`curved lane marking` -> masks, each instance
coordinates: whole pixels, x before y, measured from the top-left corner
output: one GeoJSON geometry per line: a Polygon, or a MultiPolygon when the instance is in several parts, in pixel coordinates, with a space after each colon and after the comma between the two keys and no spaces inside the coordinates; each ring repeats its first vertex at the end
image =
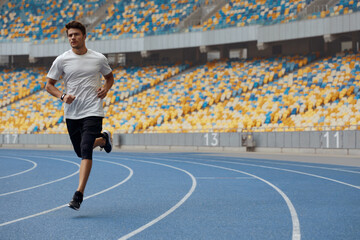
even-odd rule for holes
{"type": "Polygon", "coordinates": [[[33,164],[34,165],[30,168],[21,172],[16,173],[9,175],[0,177],[0,179],[8,178],[11,177],[26,173],[27,172],[28,172],[36,168],[37,167],[37,163],[33,161],[26,159],[17,157],[7,156],[5,157],[7,157],[15,159],[17,159],[29,162],[33,164]]]}
{"type": "MultiPolygon", "coordinates": [[[[0,198],[2,196],[10,195],[16,193],[25,191],[33,189],[44,186],[50,184],[60,181],[64,180],[73,176],[79,173],[79,169],[77,171],[67,176],[51,181],[45,183],[30,187],[10,192],[0,194],[0,198]]],[[[80,168],[80,165],[74,162],[66,160],[49,157],[45,157],[37,156],[37,157],[49,159],[54,159],[52,160],[67,162],[78,166],[78,168],[80,168]]]]}
{"type": "MultiPolygon", "coordinates": [[[[94,161],[106,162],[114,164],[119,165],[129,170],[129,175],[122,181],[110,187],[99,192],[89,196],[83,199],[88,199],[90,198],[106,192],[121,185],[129,180],[133,175],[133,170],[125,165],[119,163],[107,161],[97,160],[94,161]]],[[[6,222],[0,224],[0,227],[8,225],[21,221],[39,216],[55,211],[68,206],[68,204],[66,204],[47,210],[31,215],[6,222]]]]}
{"type": "MultiPolygon", "coordinates": [[[[360,171],[346,170],[348,169],[334,168],[324,167],[309,165],[299,164],[289,163],[285,163],[273,162],[270,164],[285,165],[292,166],[296,166],[310,168],[322,169],[327,170],[336,171],[345,172],[349,173],[360,174],[360,171]]],[[[259,160],[255,159],[254,160],[258,163],[263,163],[268,164],[269,162],[259,160]]],[[[244,159],[242,158],[239,160],[249,162],[253,162],[253,160],[252,160],[244,159]]]]}
{"type": "Polygon", "coordinates": [[[157,158],[148,157],[148,158],[160,160],[164,161],[170,161],[183,162],[196,165],[200,165],[212,167],[241,173],[250,176],[259,180],[265,183],[274,189],[279,193],[286,203],[290,212],[292,221],[292,240],[300,240],[301,238],[300,225],[297,213],[291,201],[283,191],[276,186],[270,182],[253,174],[235,169],[220,166],[216,165],[202,163],[186,161],[176,160],[169,160],[157,158]]]}
{"type": "Polygon", "coordinates": [[[192,185],[190,189],[186,195],[177,203],[171,208],[167,211],[163,213],[163,214],[144,225],[133,231],[119,238],[119,240],[123,240],[128,239],[132,237],[150,227],[169,215],[170,214],[180,207],[192,194],[195,191],[197,184],[196,178],[190,173],[186,170],[169,165],[155,162],[139,160],[130,159],[126,158],[122,158],[123,160],[127,160],[147,163],[154,164],[171,168],[181,171],[187,174],[192,180],[192,185]]]}
{"type": "Polygon", "coordinates": [[[322,179],[330,181],[344,185],[358,189],[360,189],[360,186],[358,186],[344,182],[330,178],[314,174],[298,171],[289,169],[285,169],[281,168],[267,166],[254,164],[243,163],[227,161],[221,160],[222,161],[217,160],[213,160],[201,159],[205,161],[218,162],[230,163],[232,164],[243,165],[257,167],[265,168],[269,169],[273,169],[283,171],[300,174],[322,179]]]}

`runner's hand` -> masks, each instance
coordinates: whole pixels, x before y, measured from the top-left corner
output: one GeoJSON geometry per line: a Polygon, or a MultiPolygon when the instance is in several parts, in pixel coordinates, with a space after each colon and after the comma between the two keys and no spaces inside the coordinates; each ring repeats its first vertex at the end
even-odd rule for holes
{"type": "Polygon", "coordinates": [[[74,101],[76,97],[72,95],[66,94],[63,100],[64,103],[70,104],[74,101]]]}
{"type": "Polygon", "coordinates": [[[97,96],[102,99],[104,99],[106,96],[108,91],[103,87],[102,87],[98,89],[97,92],[97,96]]]}

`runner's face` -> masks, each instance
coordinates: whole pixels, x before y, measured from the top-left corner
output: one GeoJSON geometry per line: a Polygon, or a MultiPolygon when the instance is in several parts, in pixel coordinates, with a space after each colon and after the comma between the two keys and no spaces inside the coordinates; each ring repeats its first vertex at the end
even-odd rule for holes
{"type": "Polygon", "coordinates": [[[80,29],[73,28],[69,28],[71,29],[68,29],[68,33],[67,34],[69,42],[72,48],[79,49],[85,46],[85,41],[86,35],[83,35],[80,29]]]}

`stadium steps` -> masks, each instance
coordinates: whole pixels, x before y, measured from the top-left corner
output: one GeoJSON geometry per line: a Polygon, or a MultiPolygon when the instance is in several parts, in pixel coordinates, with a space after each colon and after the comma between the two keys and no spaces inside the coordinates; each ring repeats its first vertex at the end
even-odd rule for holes
{"type": "Polygon", "coordinates": [[[191,14],[180,23],[179,26],[180,31],[181,31],[195,25],[200,25],[209,18],[222,8],[226,3],[226,0],[220,0],[216,1],[212,1],[212,5],[203,4],[198,8],[191,14]]]}
{"type": "MultiPolygon", "coordinates": [[[[153,85],[149,84],[140,84],[140,86],[135,90],[137,91],[129,91],[129,94],[123,98],[120,98],[119,101],[115,100],[107,100],[105,106],[109,106],[111,104],[128,99],[131,97],[133,97],[147,90],[155,87],[163,82],[165,82],[176,76],[181,74],[184,72],[188,71],[189,70],[185,67],[184,71],[180,69],[179,72],[167,78],[165,78],[161,81],[158,82],[153,85]]],[[[110,90],[113,91],[114,89],[110,90]]]]}
{"type": "Polygon", "coordinates": [[[306,18],[307,16],[317,12],[325,11],[329,9],[329,8],[334,6],[341,0],[314,0],[308,5],[300,12],[299,11],[298,16],[302,19],[306,18]]]}
{"type": "Polygon", "coordinates": [[[206,11],[206,14],[201,18],[201,22],[204,22],[205,21],[212,16],[217,12],[223,7],[225,6],[228,1],[224,0],[219,0],[214,2],[216,2],[216,4],[210,11],[206,11]]]}
{"type": "Polygon", "coordinates": [[[108,8],[116,2],[116,0],[109,0],[99,8],[96,10],[94,14],[90,16],[86,16],[82,17],[79,21],[85,25],[88,33],[89,33],[103,20],[107,17],[107,12],[108,8]]]}
{"type": "Polygon", "coordinates": [[[0,8],[8,1],[6,0],[0,0],[0,8]]]}
{"type": "Polygon", "coordinates": [[[174,79],[175,78],[176,78],[181,75],[186,74],[193,71],[198,67],[200,66],[200,64],[198,65],[192,65],[188,68],[177,74],[168,79],[168,81],[170,81],[174,79]]]}

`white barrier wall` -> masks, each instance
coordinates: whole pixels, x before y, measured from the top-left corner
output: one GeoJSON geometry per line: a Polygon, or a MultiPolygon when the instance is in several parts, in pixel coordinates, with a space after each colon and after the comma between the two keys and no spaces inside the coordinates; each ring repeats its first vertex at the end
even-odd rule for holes
{"type": "MultiPolygon", "coordinates": [[[[303,148],[344,149],[360,149],[360,131],[352,131],[322,131],[300,132],[270,132],[252,133],[253,137],[255,140],[256,147],[271,148],[303,148]]],[[[119,145],[131,146],[193,146],[216,147],[243,147],[242,140],[248,133],[169,133],[165,134],[127,134],[119,135],[119,145]]]]}
{"type": "Polygon", "coordinates": [[[336,16],[327,18],[323,18],[308,20],[297,21],[281,24],[272,25],[268,26],[263,26],[259,27],[258,32],[259,32],[258,41],[266,43],[267,42],[279,41],[303,38],[336,34],[346,32],[359,31],[360,27],[360,13],[356,12],[358,13],[336,16]]]}
{"type": "MultiPolygon", "coordinates": [[[[356,130],[350,130],[346,131],[320,131],[298,132],[270,132],[252,133],[256,145],[255,150],[260,149],[307,149],[314,150],[318,149],[347,150],[358,150],[360,154],[360,131],[356,130]]],[[[175,147],[188,147],[196,149],[204,147],[207,148],[227,148],[238,149],[246,147],[243,140],[250,133],[213,133],[166,133],[162,134],[158,133],[148,134],[116,134],[113,136],[115,148],[138,147],[150,148],[153,147],[164,147],[168,148],[175,147]]],[[[69,137],[65,134],[2,134],[0,137],[0,145],[4,147],[21,146],[19,147],[35,146],[47,147],[58,146],[72,146],[69,137]]]]}

